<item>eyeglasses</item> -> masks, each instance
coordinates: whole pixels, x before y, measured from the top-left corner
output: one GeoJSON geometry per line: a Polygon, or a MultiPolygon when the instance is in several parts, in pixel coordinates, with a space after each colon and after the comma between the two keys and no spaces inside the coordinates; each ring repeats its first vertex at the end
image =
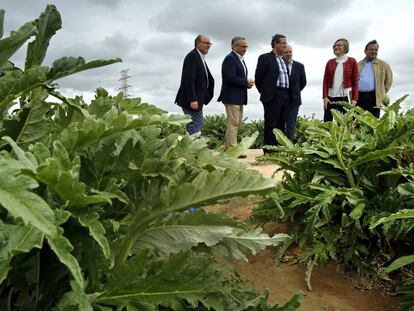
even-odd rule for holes
{"type": "Polygon", "coordinates": [[[243,46],[241,45],[237,45],[242,48],[247,49],[249,47],[247,45],[243,46]]]}
{"type": "Polygon", "coordinates": [[[213,44],[211,42],[201,41],[199,42],[210,46],[213,44]]]}
{"type": "Polygon", "coordinates": [[[338,47],[344,46],[344,44],[337,44],[333,45],[333,48],[338,47]]]}

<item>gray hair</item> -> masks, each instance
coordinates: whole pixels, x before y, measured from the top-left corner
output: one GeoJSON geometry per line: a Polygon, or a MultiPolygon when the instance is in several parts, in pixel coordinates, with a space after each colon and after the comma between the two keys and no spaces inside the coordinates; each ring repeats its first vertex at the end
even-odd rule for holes
{"type": "Polygon", "coordinates": [[[197,36],[194,41],[194,46],[196,47],[199,42],[201,41],[202,37],[206,37],[204,36],[206,35],[201,34],[197,35],[197,36]]]}
{"type": "Polygon", "coordinates": [[[237,36],[235,37],[231,40],[231,47],[233,48],[237,45],[240,40],[246,40],[246,38],[245,37],[237,36]]]}
{"type": "Polygon", "coordinates": [[[340,41],[344,44],[344,48],[345,54],[349,52],[349,44],[348,40],[344,38],[339,38],[341,39],[337,39],[334,44],[334,45],[338,42],[340,41]]]}

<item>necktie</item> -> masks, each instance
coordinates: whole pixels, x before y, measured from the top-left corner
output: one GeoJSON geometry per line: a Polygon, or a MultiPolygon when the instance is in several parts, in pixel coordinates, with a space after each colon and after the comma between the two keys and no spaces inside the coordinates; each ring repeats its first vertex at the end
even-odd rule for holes
{"type": "Polygon", "coordinates": [[[246,79],[247,77],[247,67],[245,63],[244,59],[242,59],[242,62],[244,66],[244,68],[246,79]]]}
{"type": "Polygon", "coordinates": [[[203,59],[204,69],[205,67],[206,79],[206,83],[208,89],[209,86],[209,80],[208,71],[207,67],[208,68],[206,63],[203,59]]]}

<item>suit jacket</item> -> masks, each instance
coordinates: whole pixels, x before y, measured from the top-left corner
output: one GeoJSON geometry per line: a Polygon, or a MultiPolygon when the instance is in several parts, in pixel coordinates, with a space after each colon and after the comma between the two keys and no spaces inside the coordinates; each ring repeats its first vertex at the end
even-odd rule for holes
{"type": "Polygon", "coordinates": [[[302,104],[301,97],[301,92],[306,85],[307,82],[306,77],[304,66],[302,63],[295,61],[292,62],[292,67],[290,75],[290,87],[291,101],[290,105],[293,106],[299,106],[302,104]]]}
{"type": "MultiPolygon", "coordinates": [[[[259,56],[255,74],[255,84],[260,94],[260,99],[262,103],[266,103],[272,101],[275,95],[276,88],[276,84],[279,77],[279,67],[277,63],[276,57],[273,51],[263,54],[259,56]]],[[[288,67],[287,61],[283,58],[287,67],[288,67]]]]}
{"type": "Polygon", "coordinates": [[[247,90],[248,86],[247,77],[247,67],[245,73],[245,67],[241,62],[237,54],[233,51],[227,55],[223,61],[222,66],[222,85],[220,94],[217,100],[222,102],[226,104],[245,105],[247,104],[247,90]]]}
{"type": "Polygon", "coordinates": [[[182,73],[180,86],[175,101],[175,103],[184,108],[190,109],[190,102],[197,101],[199,105],[198,110],[202,110],[203,105],[207,105],[213,97],[214,89],[214,80],[208,68],[207,63],[205,68],[203,62],[197,50],[193,48],[186,56],[183,63],[182,73]],[[207,78],[208,80],[208,89],[207,86],[207,78]],[[207,76],[206,73],[206,68],[207,70],[207,76]]]}

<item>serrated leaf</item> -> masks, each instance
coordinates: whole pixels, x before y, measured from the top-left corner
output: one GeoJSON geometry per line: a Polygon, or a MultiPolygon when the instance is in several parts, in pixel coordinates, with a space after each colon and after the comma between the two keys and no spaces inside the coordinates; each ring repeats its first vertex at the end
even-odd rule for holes
{"type": "Polygon", "coordinates": [[[24,253],[30,252],[34,248],[41,248],[43,240],[43,233],[37,229],[31,226],[23,226],[7,224],[0,222],[0,235],[1,239],[0,258],[0,285],[6,277],[9,270],[11,268],[9,264],[15,254],[24,253]]]}
{"type": "Polygon", "coordinates": [[[71,285],[72,289],[71,291],[65,293],[60,300],[58,304],[54,309],[54,311],[64,311],[71,310],[88,311],[92,311],[94,310],[91,304],[92,297],[91,299],[76,282],[71,281],[71,285]]]}
{"type": "Polygon", "coordinates": [[[277,234],[272,237],[262,233],[260,229],[252,231],[247,231],[236,228],[225,226],[184,226],[172,225],[156,228],[150,228],[139,235],[135,243],[135,252],[145,248],[152,249],[156,249],[166,254],[176,253],[182,251],[190,249],[198,244],[203,243],[210,247],[220,243],[224,244],[235,258],[241,260],[248,260],[243,253],[247,251],[254,254],[262,250],[271,245],[276,246],[290,238],[288,234],[277,234]]]}
{"type": "Polygon", "coordinates": [[[200,174],[190,183],[183,184],[178,187],[173,200],[169,205],[168,210],[174,211],[183,209],[213,201],[230,196],[264,193],[274,188],[276,184],[272,180],[263,178],[261,174],[253,170],[236,171],[232,170],[222,171],[217,170],[210,173],[204,171],[200,174]]]}
{"type": "Polygon", "coordinates": [[[1,39],[4,33],[4,19],[5,11],[4,9],[0,9],[0,39],[1,39]]]}
{"type": "Polygon", "coordinates": [[[394,220],[403,219],[409,219],[414,218],[414,209],[406,209],[390,215],[389,216],[380,218],[379,220],[371,224],[369,228],[371,230],[378,226],[378,225],[389,222],[394,220]]]}
{"type": "Polygon", "coordinates": [[[46,236],[49,245],[58,258],[61,263],[65,265],[71,274],[74,280],[76,281],[80,288],[84,289],[85,283],[82,273],[81,268],[76,258],[70,253],[73,249],[73,247],[68,239],[66,238],[60,233],[53,237],[49,236],[46,236]]]}
{"type": "Polygon", "coordinates": [[[91,61],[87,63],[85,61],[82,57],[62,57],[54,62],[48,73],[48,79],[51,81],[55,80],[83,71],[109,65],[118,62],[123,62],[120,58],[111,59],[107,60],[97,60],[91,61]]]}
{"type": "Polygon", "coordinates": [[[54,5],[47,5],[45,10],[35,22],[36,28],[38,30],[36,36],[34,40],[28,44],[26,60],[25,65],[25,69],[30,68],[35,65],[41,65],[46,55],[46,51],[49,45],[49,42],[52,36],[61,28],[62,24],[61,18],[59,13],[54,5]]]}
{"type": "Polygon", "coordinates": [[[225,151],[225,154],[229,156],[229,157],[236,158],[241,155],[254,144],[259,134],[256,130],[251,136],[247,137],[243,137],[241,142],[235,146],[225,151]]]}
{"type": "Polygon", "coordinates": [[[37,188],[38,186],[37,182],[33,179],[27,176],[20,175],[19,170],[19,164],[9,158],[5,158],[4,155],[0,155],[0,204],[15,218],[21,218],[25,224],[30,224],[46,234],[53,236],[56,234],[55,218],[52,210],[48,204],[43,199],[30,190],[37,188]]]}
{"type": "Polygon", "coordinates": [[[376,150],[369,152],[364,155],[360,157],[355,161],[353,166],[357,166],[377,160],[387,157],[391,157],[395,156],[398,150],[398,148],[394,147],[390,147],[385,149],[380,150],[376,150]]]}
{"type": "Polygon", "coordinates": [[[279,129],[275,128],[274,130],[273,128],[273,133],[276,137],[277,140],[280,144],[284,146],[288,149],[295,149],[295,147],[293,143],[291,142],[289,138],[287,138],[285,134],[279,129]]]}
{"type": "MultiPolygon", "coordinates": [[[[9,59],[28,39],[35,34],[37,30],[33,22],[29,22],[21,26],[17,31],[13,31],[9,37],[4,38],[0,40],[0,67],[2,67],[9,59]]],[[[4,16],[4,10],[3,13],[0,13],[2,20],[4,16]]],[[[1,23],[0,30],[3,30],[3,24],[1,23]]]]}
{"type": "Polygon", "coordinates": [[[89,212],[90,213],[75,214],[80,224],[88,229],[90,234],[98,244],[101,248],[106,259],[110,259],[111,253],[109,243],[105,236],[106,231],[103,226],[99,220],[99,216],[97,213],[89,212]]]}
{"type": "Polygon", "coordinates": [[[16,70],[8,74],[0,79],[0,108],[5,106],[9,104],[23,94],[28,92],[33,89],[45,83],[46,75],[46,69],[43,67],[36,66],[23,72],[16,70]]]}
{"type": "Polygon", "coordinates": [[[50,105],[45,100],[48,95],[46,89],[42,88],[35,88],[31,93],[30,99],[31,99],[30,111],[27,117],[24,121],[16,139],[16,142],[22,145],[26,145],[31,144],[39,140],[47,135],[54,130],[54,124],[50,119],[46,118],[46,114],[51,110],[50,105]]]}

